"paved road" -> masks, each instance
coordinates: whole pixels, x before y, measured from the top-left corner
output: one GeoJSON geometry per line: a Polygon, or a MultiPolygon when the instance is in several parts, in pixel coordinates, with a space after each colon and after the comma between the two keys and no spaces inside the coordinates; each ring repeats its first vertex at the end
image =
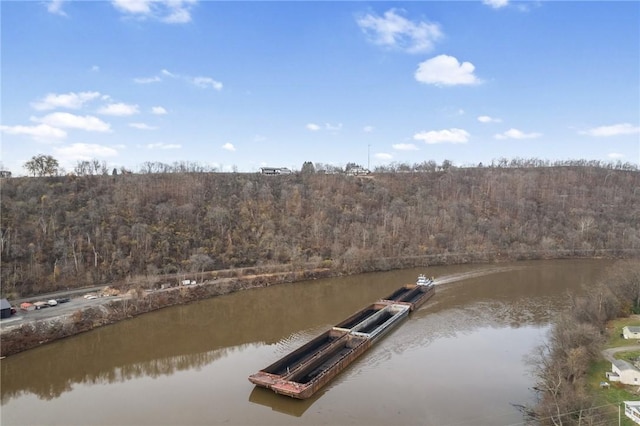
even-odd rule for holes
{"type": "Polygon", "coordinates": [[[640,350],[640,345],[631,345],[629,346],[624,346],[606,349],[602,351],[602,356],[603,354],[604,358],[611,362],[615,359],[614,357],[614,353],[640,350]]]}
{"type": "MultiPolygon", "coordinates": [[[[37,310],[27,311],[18,309],[16,313],[9,318],[0,320],[0,330],[7,331],[26,322],[50,319],[55,317],[69,314],[77,311],[85,307],[92,306],[97,306],[112,300],[118,300],[129,296],[106,296],[93,299],[86,299],[82,297],[73,297],[69,302],[56,305],[58,306],[49,307],[37,310]]],[[[39,300],[49,300],[37,298],[39,300]]]]}

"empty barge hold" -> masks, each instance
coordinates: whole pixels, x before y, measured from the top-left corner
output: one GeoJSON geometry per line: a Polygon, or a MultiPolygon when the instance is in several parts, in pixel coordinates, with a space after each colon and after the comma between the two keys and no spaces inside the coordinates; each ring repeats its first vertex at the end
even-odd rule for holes
{"type": "Polygon", "coordinates": [[[330,329],[272,364],[249,377],[253,384],[270,389],[277,393],[300,399],[309,398],[362,354],[379,339],[390,331],[413,311],[419,307],[435,294],[435,288],[432,280],[421,274],[415,284],[403,286],[387,297],[357,312],[330,329]]]}

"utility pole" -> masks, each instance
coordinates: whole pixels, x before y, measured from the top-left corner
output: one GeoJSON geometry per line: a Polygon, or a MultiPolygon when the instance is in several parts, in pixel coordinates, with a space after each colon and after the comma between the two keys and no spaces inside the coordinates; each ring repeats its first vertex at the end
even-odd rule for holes
{"type": "Polygon", "coordinates": [[[367,170],[371,171],[370,170],[370,150],[371,144],[368,144],[368,155],[367,166],[367,170]]]}

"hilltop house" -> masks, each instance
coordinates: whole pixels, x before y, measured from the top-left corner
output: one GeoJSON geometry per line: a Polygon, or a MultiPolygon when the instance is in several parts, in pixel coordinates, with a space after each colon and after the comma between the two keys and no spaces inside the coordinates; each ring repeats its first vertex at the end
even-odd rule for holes
{"type": "Polygon", "coordinates": [[[624,326],[622,330],[622,334],[625,339],[640,339],[640,326],[624,326]]]}

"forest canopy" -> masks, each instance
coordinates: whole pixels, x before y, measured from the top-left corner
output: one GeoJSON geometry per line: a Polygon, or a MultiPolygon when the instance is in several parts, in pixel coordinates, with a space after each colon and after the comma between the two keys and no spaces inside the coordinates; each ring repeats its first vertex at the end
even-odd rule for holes
{"type": "MultiPolygon", "coordinates": [[[[304,173],[276,176],[247,173],[186,172],[130,174],[114,173],[2,179],[0,251],[2,256],[2,295],[25,296],[60,289],[105,284],[142,276],[279,264],[327,266],[346,273],[387,269],[405,265],[408,258],[427,264],[466,261],[482,261],[605,255],[619,257],[637,254],[640,249],[640,173],[631,167],[614,167],[588,164],[516,166],[506,162],[492,166],[462,168],[425,165],[417,168],[398,165],[388,170],[377,169],[370,175],[354,177],[338,173],[318,173],[319,165],[306,164],[304,173]]],[[[87,164],[86,170],[98,171],[98,165],[87,164]]]]}

